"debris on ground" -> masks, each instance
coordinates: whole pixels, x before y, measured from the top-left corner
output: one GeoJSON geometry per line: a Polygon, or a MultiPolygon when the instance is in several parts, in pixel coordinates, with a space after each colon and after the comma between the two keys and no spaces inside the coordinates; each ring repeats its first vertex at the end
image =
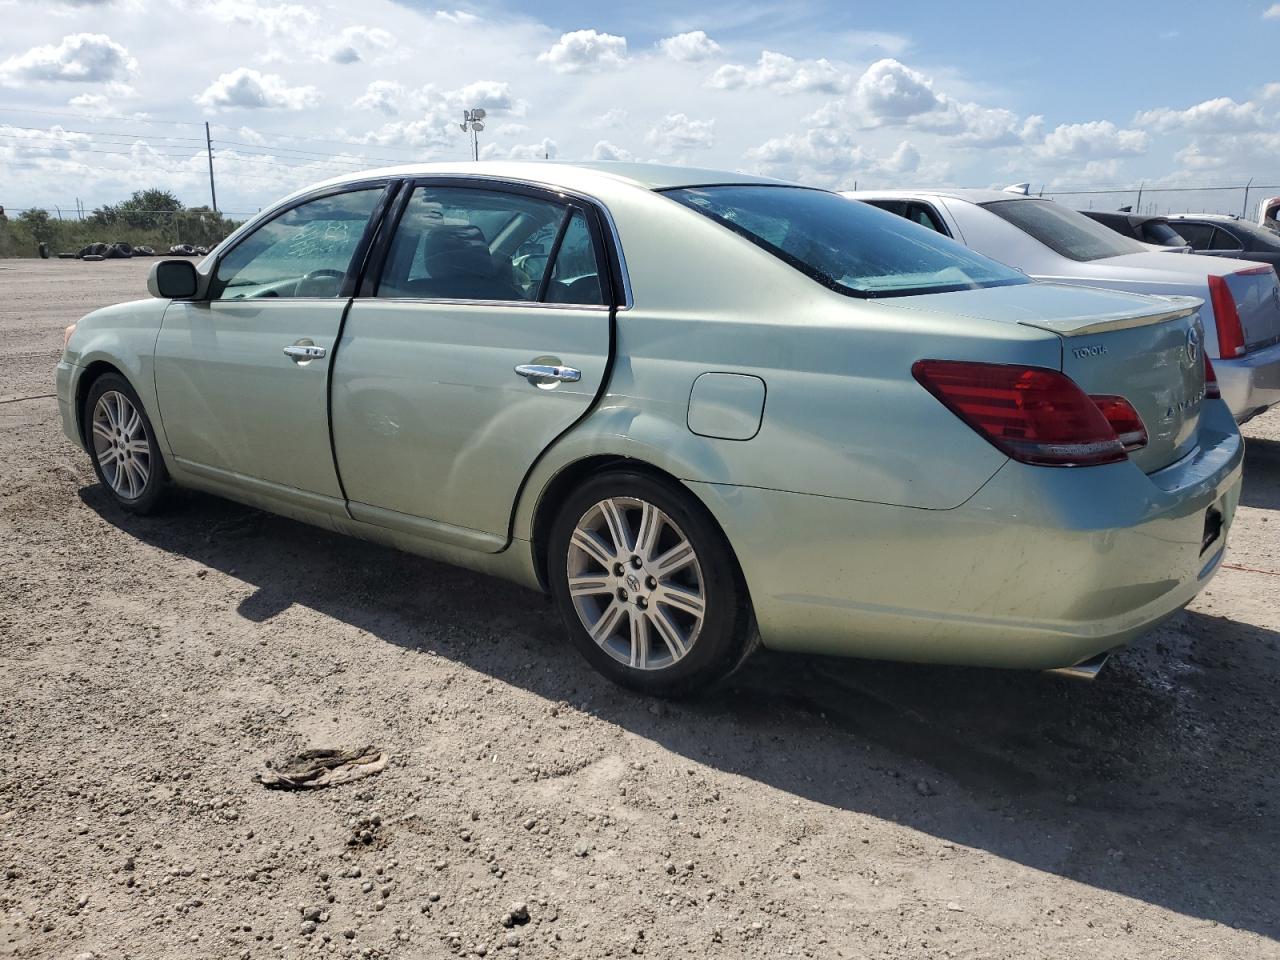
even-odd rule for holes
{"type": "Polygon", "coordinates": [[[348,750],[326,748],[308,750],[282,761],[271,762],[255,775],[254,779],[268,788],[290,790],[317,789],[338,785],[371,775],[385,769],[390,755],[371,745],[348,750]]]}

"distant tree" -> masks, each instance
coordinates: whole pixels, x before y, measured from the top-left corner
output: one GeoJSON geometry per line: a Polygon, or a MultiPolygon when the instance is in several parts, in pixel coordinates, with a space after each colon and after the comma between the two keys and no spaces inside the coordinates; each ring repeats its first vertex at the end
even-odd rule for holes
{"type": "Polygon", "coordinates": [[[55,228],[49,213],[46,209],[33,208],[24,211],[17,220],[24,225],[38,242],[47,242],[52,240],[55,228]]]}
{"type": "Polygon", "coordinates": [[[129,199],[114,205],[108,204],[94,210],[88,219],[96,225],[104,226],[122,223],[135,228],[151,229],[169,224],[174,214],[182,211],[184,207],[180,200],[170,191],[157,188],[135,191],[129,199]]]}

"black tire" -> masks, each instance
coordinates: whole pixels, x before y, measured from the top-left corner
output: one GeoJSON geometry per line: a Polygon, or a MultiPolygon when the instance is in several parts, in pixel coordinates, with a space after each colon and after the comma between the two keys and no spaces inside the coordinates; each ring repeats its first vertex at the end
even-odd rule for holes
{"type": "Polygon", "coordinates": [[[124,377],[115,373],[105,373],[94,380],[87,391],[81,413],[81,428],[85,444],[99,482],[111,498],[123,509],[132,513],[143,515],[155,512],[161,504],[167,487],[168,475],[153,428],[138,395],[124,377]],[[134,468],[108,464],[105,470],[103,461],[109,459],[109,453],[100,451],[95,439],[94,420],[99,400],[110,393],[122,395],[138,414],[146,445],[146,480],[132,496],[128,490],[120,491],[111,481],[108,474],[115,476],[121,469],[135,477],[134,468]]]}
{"type": "Polygon", "coordinates": [[[685,489],[666,479],[635,470],[609,470],[589,479],[569,495],[553,522],[548,539],[548,573],[552,595],[571,640],[595,670],[620,685],[642,693],[667,698],[687,697],[706,690],[736,670],[755,647],[755,629],[746,588],[738,564],[723,534],[707,510],[685,489]],[[570,547],[576,528],[593,515],[603,521],[600,503],[616,499],[628,504],[623,516],[633,546],[639,538],[640,515],[645,503],[666,514],[650,557],[667,552],[682,536],[692,547],[697,563],[660,581],[651,576],[649,567],[616,566],[613,577],[601,561],[588,559],[588,551],[570,547]],[[702,619],[684,653],[677,657],[676,650],[657,625],[657,616],[666,614],[666,627],[687,616],[681,609],[664,606],[661,590],[670,585],[681,586],[674,577],[694,577],[703,602],[702,619]],[[617,631],[600,643],[593,639],[569,589],[570,563],[580,565],[575,574],[585,579],[601,577],[591,613],[602,607],[600,622],[607,619],[616,598],[620,609],[617,631]],[[642,633],[648,635],[655,658],[646,670],[619,659],[636,649],[631,626],[633,615],[644,621],[642,633]],[[619,592],[604,587],[617,583],[619,592]]]}

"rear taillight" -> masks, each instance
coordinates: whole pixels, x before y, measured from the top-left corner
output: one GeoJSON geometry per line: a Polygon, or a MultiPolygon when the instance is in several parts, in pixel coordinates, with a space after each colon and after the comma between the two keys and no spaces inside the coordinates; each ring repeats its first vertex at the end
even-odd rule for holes
{"type": "Polygon", "coordinates": [[[1062,373],[1044,368],[959,361],[921,360],[912,365],[912,375],[944,405],[997,448],[1015,460],[1030,464],[1061,466],[1083,466],[1116,462],[1126,459],[1125,447],[1098,404],[1062,373]]]}
{"type": "Polygon", "coordinates": [[[1090,399],[1095,403],[1111,427],[1127,454],[1147,445],[1148,436],[1144,423],[1135,408],[1123,396],[1109,395],[1091,395],[1090,399]]]}
{"type": "Polygon", "coordinates": [[[1221,394],[1216,374],[1211,360],[1206,353],[1204,358],[1205,364],[1205,395],[1206,399],[1221,399],[1221,394]]]}
{"type": "MultiPolygon", "coordinates": [[[[1224,277],[1210,276],[1208,280],[1212,307],[1216,325],[1220,358],[1229,359],[1242,355],[1245,351],[1244,335],[1236,303],[1224,277]]],[[[1241,271],[1242,275],[1257,273],[1256,269],[1241,271]]],[[[1272,269],[1267,265],[1264,270],[1272,269]]]]}

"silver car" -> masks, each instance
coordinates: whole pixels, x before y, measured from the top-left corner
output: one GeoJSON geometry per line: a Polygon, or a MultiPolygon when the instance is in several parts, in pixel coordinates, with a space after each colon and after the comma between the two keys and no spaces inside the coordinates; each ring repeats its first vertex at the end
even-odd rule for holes
{"type": "Polygon", "coordinates": [[[1215,359],[1221,392],[1239,422],[1244,422],[1280,402],[1280,279],[1270,265],[1196,254],[1175,256],[1119,234],[1061,203],[1007,191],[977,190],[898,190],[849,192],[844,194],[906,217],[963,242],[973,250],[1021,270],[1033,278],[1148,294],[1197,296],[1206,302],[1201,314],[1206,328],[1206,347],[1215,359]]]}
{"type": "Polygon", "coordinates": [[[152,267],[151,299],[98,310],[69,329],[56,386],[67,435],[87,450],[101,481],[121,508],[149,512],[173,482],[548,591],[573,642],[597,669],[620,683],[660,695],[688,694],[730,673],[758,643],[780,650],[1035,669],[1097,666],[1099,658],[1187,604],[1218,568],[1239,493],[1242,441],[1208,371],[1197,299],[1148,297],[1039,283],[922,227],[832,193],[729,173],[653,166],[477,163],[399,167],[329,181],[289,197],[238,230],[199,265],[169,260],[152,267]]]}

